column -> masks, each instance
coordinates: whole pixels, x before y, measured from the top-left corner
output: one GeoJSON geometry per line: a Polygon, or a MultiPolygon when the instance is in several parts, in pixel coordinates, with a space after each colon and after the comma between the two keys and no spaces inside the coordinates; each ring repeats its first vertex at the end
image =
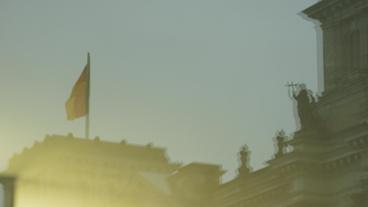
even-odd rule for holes
{"type": "Polygon", "coordinates": [[[15,186],[15,178],[11,177],[0,177],[0,182],[3,190],[3,194],[1,197],[3,202],[1,206],[0,204],[1,207],[14,207],[15,186]]]}

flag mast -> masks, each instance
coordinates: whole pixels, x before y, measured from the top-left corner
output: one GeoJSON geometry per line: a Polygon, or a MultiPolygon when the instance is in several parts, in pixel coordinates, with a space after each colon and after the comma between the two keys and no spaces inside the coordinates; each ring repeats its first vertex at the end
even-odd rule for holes
{"type": "Polygon", "coordinates": [[[91,83],[90,85],[91,74],[90,54],[91,53],[87,52],[87,63],[84,68],[83,71],[74,85],[70,96],[66,102],[65,106],[67,114],[67,120],[74,120],[81,117],[85,117],[85,138],[89,140],[90,132],[90,93],[91,83]]]}
{"type": "Polygon", "coordinates": [[[87,76],[88,80],[86,85],[87,89],[86,100],[86,109],[85,126],[85,135],[86,139],[89,139],[90,127],[90,94],[91,70],[90,58],[90,54],[88,51],[87,56],[87,63],[88,71],[87,76]]]}

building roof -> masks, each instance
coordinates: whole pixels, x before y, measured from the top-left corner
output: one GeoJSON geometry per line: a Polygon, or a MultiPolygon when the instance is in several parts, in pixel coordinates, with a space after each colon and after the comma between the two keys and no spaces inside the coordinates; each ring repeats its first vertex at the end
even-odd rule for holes
{"type": "Polygon", "coordinates": [[[34,143],[32,147],[24,149],[20,154],[15,154],[10,160],[8,170],[5,172],[18,174],[24,172],[29,169],[35,170],[37,168],[48,168],[48,166],[63,166],[68,169],[72,166],[80,168],[93,169],[97,167],[114,169],[118,170],[123,168],[125,169],[130,168],[136,170],[140,170],[156,172],[162,172],[169,173],[174,171],[180,167],[180,164],[170,162],[166,155],[165,148],[155,147],[150,144],[146,145],[127,144],[125,141],[120,143],[103,141],[98,138],[92,139],[77,138],[70,135],[66,136],[58,135],[46,136],[43,141],[34,143]]]}
{"type": "Polygon", "coordinates": [[[183,173],[197,173],[214,174],[221,175],[225,173],[225,171],[221,169],[221,166],[219,165],[203,163],[194,162],[180,168],[179,170],[178,168],[178,172],[183,173]]]}

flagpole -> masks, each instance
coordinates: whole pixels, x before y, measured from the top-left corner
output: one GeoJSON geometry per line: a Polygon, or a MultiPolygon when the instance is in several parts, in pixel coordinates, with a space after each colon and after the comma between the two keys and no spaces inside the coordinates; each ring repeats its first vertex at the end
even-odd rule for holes
{"type": "Polygon", "coordinates": [[[90,57],[90,53],[88,51],[87,55],[87,59],[88,75],[87,87],[86,106],[86,111],[85,128],[85,135],[86,139],[89,139],[90,134],[90,91],[91,73],[90,57]]]}

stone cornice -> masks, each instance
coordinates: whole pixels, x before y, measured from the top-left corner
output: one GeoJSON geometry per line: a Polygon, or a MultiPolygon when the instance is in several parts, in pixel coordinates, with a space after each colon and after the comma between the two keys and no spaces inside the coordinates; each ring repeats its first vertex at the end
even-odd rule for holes
{"type": "Polygon", "coordinates": [[[334,170],[345,169],[347,166],[348,165],[352,164],[358,161],[362,158],[362,152],[352,152],[350,153],[345,155],[341,157],[331,160],[329,160],[322,164],[323,167],[327,170],[334,170]]]}
{"type": "Polygon", "coordinates": [[[307,15],[311,19],[319,20],[323,24],[333,24],[337,21],[348,18],[359,13],[356,9],[361,10],[368,8],[368,0],[322,0],[314,5],[304,10],[303,13],[307,15]]]}
{"type": "Polygon", "coordinates": [[[289,188],[289,184],[282,182],[280,183],[275,183],[271,184],[266,187],[264,186],[260,189],[256,190],[252,188],[243,189],[234,194],[229,195],[228,197],[223,200],[225,200],[227,204],[235,205],[238,206],[238,205],[243,206],[243,205],[250,206],[265,204],[271,202],[275,200],[283,199],[287,199],[287,193],[289,188]]]}
{"type": "Polygon", "coordinates": [[[349,84],[345,85],[344,86],[340,88],[336,88],[335,90],[327,92],[324,93],[323,96],[319,97],[318,100],[317,104],[320,105],[329,105],[335,103],[340,103],[347,100],[347,99],[353,95],[360,94],[365,91],[367,91],[368,85],[368,78],[364,77],[361,78],[353,82],[349,82],[349,84]]]}

